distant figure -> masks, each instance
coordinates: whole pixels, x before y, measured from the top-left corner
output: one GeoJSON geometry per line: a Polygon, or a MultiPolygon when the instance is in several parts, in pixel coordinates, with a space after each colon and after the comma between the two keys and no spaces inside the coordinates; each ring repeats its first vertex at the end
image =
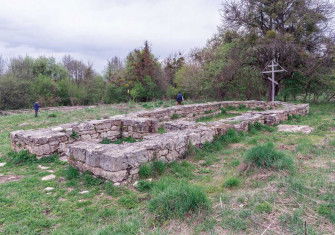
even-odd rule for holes
{"type": "Polygon", "coordinates": [[[40,106],[38,102],[35,102],[33,107],[35,111],[35,117],[39,116],[38,115],[38,111],[39,113],[40,106]]]}
{"type": "Polygon", "coordinates": [[[178,105],[181,105],[184,99],[184,98],[181,92],[180,91],[177,95],[176,100],[178,105]]]}

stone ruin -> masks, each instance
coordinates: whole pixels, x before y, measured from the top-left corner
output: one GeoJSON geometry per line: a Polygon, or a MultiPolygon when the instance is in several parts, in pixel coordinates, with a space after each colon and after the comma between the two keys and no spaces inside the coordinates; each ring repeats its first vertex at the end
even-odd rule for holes
{"type": "Polygon", "coordinates": [[[125,183],[136,178],[141,165],[151,161],[158,160],[169,162],[184,158],[190,145],[201,147],[205,142],[211,142],[217,136],[224,135],[230,128],[239,131],[247,131],[250,124],[257,122],[268,125],[275,125],[288,119],[289,115],[306,115],[309,111],[309,104],[303,104],[296,105],[282,102],[244,101],[225,101],[200,104],[178,106],[115,116],[106,119],[66,124],[51,128],[23,131],[15,131],[10,134],[12,147],[15,151],[26,150],[41,157],[57,154],[67,157],[69,164],[83,172],[88,171],[99,177],[118,183],[125,183]],[[220,113],[221,108],[236,107],[246,107],[252,110],[235,117],[209,122],[196,122],[197,117],[212,116],[220,113]],[[127,137],[131,137],[139,141],[134,143],[112,144],[100,144],[102,139],[107,138],[112,141],[127,137]]]}

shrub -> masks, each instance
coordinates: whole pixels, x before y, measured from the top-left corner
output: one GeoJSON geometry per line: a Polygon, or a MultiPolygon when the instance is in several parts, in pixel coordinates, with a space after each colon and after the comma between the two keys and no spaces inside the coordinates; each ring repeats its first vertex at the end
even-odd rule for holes
{"type": "Polygon", "coordinates": [[[181,182],[176,184],[170,184],[167,188],[156,195],[149,201],[149,211],[155,214],[159,220],[164,220],[177,217],[182,218],[186,213],[191,212],[195,212],[201,210],[208,210],[210,207],[210,203],[205,193],[199,188],[195,186],[189,184],[185,182],[181,182]]]}
{"type": "Polygon", "coordinates": [[[235,177],[230,177],[232,178],[228,178],[224,183],[224,187],[229,188],[237,187],[241,184],[241,180],[240,179],[235,177]]]}
{"type": "Polygon", "coordinates": [[[272,209],[272,208],[270,204],[266,202],[261,202],[263,203],[259,203],[256,207],[255,210],[260,213],[271,213],[272,209]]]}
{"type": "Polygon", "coordinates": [[[275,149],[273,143],[268,143],[263,145],[259,145],[247,151],[245,155],[245,160],[248,164],[249,163],[258,167],[269,168],[274,168],[283,169],[285,168],[290,169],[293,167],[294,163],[292,159],[284,153],[275,149]]]}
{"type": "Polygon", "coordinates": [[[103,140],[99,143],[102,144],[110,144],[113,142],[111,140],[107,138],[103,138],[103,140]]]}
{"type": "Polygon", "coordinates": [[[70,180],[74,179],[79,178],[80,174],[78,170],[78,169],[75,168],[71,166],[67,166],[69,167],[64,171],[64,175],[66,179],[70,180]]]}
{"type": "Polygon", "coordinates": [[[10,162],[16,165],[21,165],[26,164],[33,163],[37,161],[36,155],[32,154],[31,154],[26,150],[22,150],[18,152],[9,152],[8,155],[9,159],[10,157],[10,162]]]}

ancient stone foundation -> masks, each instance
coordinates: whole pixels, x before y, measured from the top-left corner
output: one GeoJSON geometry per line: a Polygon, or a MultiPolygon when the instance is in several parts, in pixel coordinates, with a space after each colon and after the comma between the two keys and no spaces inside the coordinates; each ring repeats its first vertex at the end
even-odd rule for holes
{"type": "Polygon", "coordinates": [[[224,134],[230,129],[247,132],[249,124],[257,122],[269,125],[274,125],[288,119],[289,115],[306,115],[309,111],[309,104],[296,105],[280,102],[243,101],[237,102],[231,101],[178,106],[134,113],[125,115],[114,116],[108,119],[61,125],[57,127],[28,131],[15,131],[10,134],[13,149],[17,151],[25,149],[39,157],[43,157],[53,154],[66,155],[70,164],[82,171],[90,171],[95,175],[119,183],[123,183],[136,178],[140,165],[155,160],[160,160],[166,162],[171,162],[184,157],[190,145],[200,146],[206,142],[212,141],[214,137],[224,134]],[[209,122],[194,122],[198,117],[214,115],[219,112],[221,108],[234,107],[245,107],[251,110],[235,117],[209,122]],[[102,139],[107,138],[113,141],[124,137],[131,137],[140,141],[134,143],[112,144],[100,144],[102,139]],[[162,134],[157,133],[159,129],[167,132],[162,134]]]}

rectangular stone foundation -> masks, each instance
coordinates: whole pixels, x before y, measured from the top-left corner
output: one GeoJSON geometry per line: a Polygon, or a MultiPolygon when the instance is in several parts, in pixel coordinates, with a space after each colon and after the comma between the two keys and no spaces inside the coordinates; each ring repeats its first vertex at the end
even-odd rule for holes
{"type": "Polygon", "coordinates": [[[238,131],[247,131],[250,124],[257,122],[269,125],[275,125],[288,119],[289,115],[306,115],[309,111],[309,104],[295,105],[281,102],[241,101],[226,101],[210,103],[180,106],[116,116],[106,119],[61,125],[57,127],[28,131],[17,131],[11,133],[12,148],[17,151],[25,149],[39,157],[47,156],[55,153],[68,156],[69,163],[82,171],[90,171],[95,175],[112,181],[123,183],[136,178],[140,165],[155,160],[160,160],[166,162],[171,162],[184,157],[190,145],[200,146],[206,142],[210,142],[217,136],[224,134],[230,129],[234,129],[238,131]],[[211,113],[219,112],[221,108],[232,106],[237,107],[242,105],[251,109],[261,108],[269,110],[261,111],[252,110],[239,116],[206,123],[198,123],[192,120],[200,116],[205,116],[211,113]],[[104,138],[115,140],[123,137],[131,137],[142,140],[142,142],[118,144],[98,144],[104,138]],[[157,134],[158,127],[162,127],[168,132],[164,134],[157,134]],[[173,115],[178,115],[179,119],[172,120],[173,115]]]}

